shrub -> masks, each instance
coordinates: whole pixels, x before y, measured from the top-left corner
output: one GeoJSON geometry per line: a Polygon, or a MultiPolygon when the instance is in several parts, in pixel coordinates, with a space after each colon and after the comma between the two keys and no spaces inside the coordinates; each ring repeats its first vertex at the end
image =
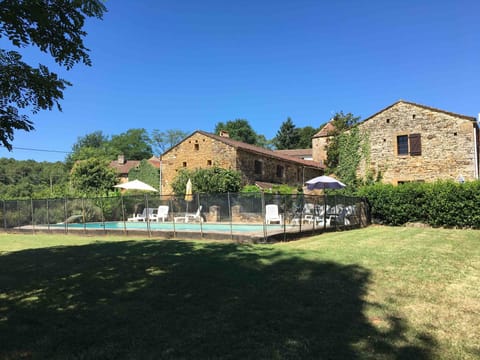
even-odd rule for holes
{"type": "Polygon", "coordinates": [[[477,209],[480,202],[480,181],[469,182],[461,184],[450,181],[440,181],[433,183],[409,183],[396,186],[388,184],[376,184],[360,188],[358,194],[367,198],[369,203],[372,219],[376,222],[389,225],[402,225],[408,222],[422,222],[434,226],[470,228],[480,228],[480,214],[477,209]]]}

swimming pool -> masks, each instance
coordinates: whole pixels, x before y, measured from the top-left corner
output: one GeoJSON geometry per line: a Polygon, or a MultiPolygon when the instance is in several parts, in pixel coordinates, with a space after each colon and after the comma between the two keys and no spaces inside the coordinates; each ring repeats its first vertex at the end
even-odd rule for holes
{"type": "Polygon", "coordinates": [[[112,221],[101,223],[97,222],[93,223],[53,224],[49,225],[50,228],[88,230],[128,230],[159,231],[176,231],[215,232],[228,234],[229,233],[263,233],[264,229],[269,232],[272,231],[281,231],[284,229],[283,225],[273,224],[266,225],[258,224],[202,223],[179,223],[167,222],[163,223],[151,222],[132,222],[112,221]]]}

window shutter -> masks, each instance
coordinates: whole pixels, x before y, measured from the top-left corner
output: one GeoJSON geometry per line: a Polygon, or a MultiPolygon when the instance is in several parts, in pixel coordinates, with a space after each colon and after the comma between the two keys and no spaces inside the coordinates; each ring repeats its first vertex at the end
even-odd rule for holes
{"type": "Polygon", "coordinates": [[[419,134],[411,134],[410,136],[409,134],[410,155],[413,156],[417,156],[422,154],[421,143],[421,135],[419,134]]]}

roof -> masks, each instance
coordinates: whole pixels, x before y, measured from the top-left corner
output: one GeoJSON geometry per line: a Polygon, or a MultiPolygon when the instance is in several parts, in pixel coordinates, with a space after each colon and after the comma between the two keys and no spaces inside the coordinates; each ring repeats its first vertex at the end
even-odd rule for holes
{"type": "Polygon", "coordinates": [[[125,161],[122,165],[117,161],[119,160],[114,160],[110,162],[109,166],[117,171],[117,173],[124,174],[128,174],[129,171],[133,168],[139,165],[140,161],[136,160],[125,161]]]}
{"type": "Polygon", "coordinates": [[[319,163],[309,160],[305,160],[292,156],[281,154],[276,151],[271,150],[232,139],[228,137],[224,137],[209,133],[201,130],[198,130],[191,135],[189,137],[196,133],[199,133],[205,136],[210,137],[216,140],[224,143],[235,148],[248,152],[255,153],[285,161],[292,162],[300,165],[322,169],[325,167],[319,163]]]}
{"type": "Polygon", "coordinates": [[[400,100],[381,110],[362,121],[362,123],[363,123],[367,121],[381,113],[391,108],[400,103],[408,104],[414,106],[415,106],[432,111],[439,112],[452,116],[461,118],[467,120],[471,121],[476,122],[476,118],[474,117],[469,116],[451,112],[432,107],[419,104],[412,102],[401,100],[400,100]]]}
{"type": "Polygon", "coordinates": [[[334,131],[335,127],[333,124],[333,120],[330,120],[320,131],[313,136],[313,138],[321,137],[325,137],[330,136],[331,132],[334,131]]]}
{"type": "Polygon", "coordinates": [[[292,156],[297,158],[306,157],[312,157],[312,154],[313,152],[311,148],[307,149],[293,149],[277,150],[273,150],[277,153],[281,153],[280,154],[292,156]]]}
{"type": "MultiPolygon", "coordinates": [[[[137,167],[140,163],[142,161],[136,160],[128,160],[121,164],[116,160],[112,160],[109,165],[110,167],[115,169],[117,173],[124,174],[128,174],[128,173],[132,168],[137,167]]],[[[156,168],[160,168],[160,160],[157,158],[152,156],[151,158],[147,160],[150,164],[156,168]]]]}

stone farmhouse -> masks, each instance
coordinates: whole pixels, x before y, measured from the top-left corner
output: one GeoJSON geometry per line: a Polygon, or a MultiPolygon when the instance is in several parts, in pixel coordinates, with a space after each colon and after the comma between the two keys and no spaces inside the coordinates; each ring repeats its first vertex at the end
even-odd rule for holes
{"type": "MultiPolygon", "coordinates": [[[[475,117],[458,114],[410,102],[400,100],[376,113],[363,121],[358,125],[363,138],[367,143],[368,154],[364,158],[357,172],[359,178],[365,178],[368,172],[380,177],[384,183],[398,184],[409,182],[428,182],[442,179],[446,180],[465,181],[479,179],[479,155],[480,149],[479,126],[475,117]]],[[[325,127],[312,138],[313,160],[323,164],[326,159],[325,147],[328,143],[329,135],[329,129],[325,127]]]]}
{"type": "Polygon", "coordinates": [[[306,160],[231,139],[225,132],[220,135],[216,135],[202,131],[196,131],[161,155],[162,167],[161,174],[162,194],[169,194],[173,192],[171,184],[180,169],[185,168],[191,170],[216,166],[221,168],[239,171],[242,175],[242,185],[262,184],[287,184],[291,186],[302,186],[306,180],[323,174],[324,167],[318,163],[311,160],[306,160]]]}
{"type": "MultiPolygon", "coordinates": [[[[128,174],[131,169],[139,166],[142,161],[136,160],[127,160],[124,155],[118,155],[117,160],[110,161],[109,167],[113,168],[116,172],[120,183],[124,183],[129,181],[128,174]]],[[[155,157],[151,157],[147,162],[155,168],[158,169],[160,168],[160,160],[155,157]]],[[[132,180],[134,179],[129,179],[132,180]]]]}

